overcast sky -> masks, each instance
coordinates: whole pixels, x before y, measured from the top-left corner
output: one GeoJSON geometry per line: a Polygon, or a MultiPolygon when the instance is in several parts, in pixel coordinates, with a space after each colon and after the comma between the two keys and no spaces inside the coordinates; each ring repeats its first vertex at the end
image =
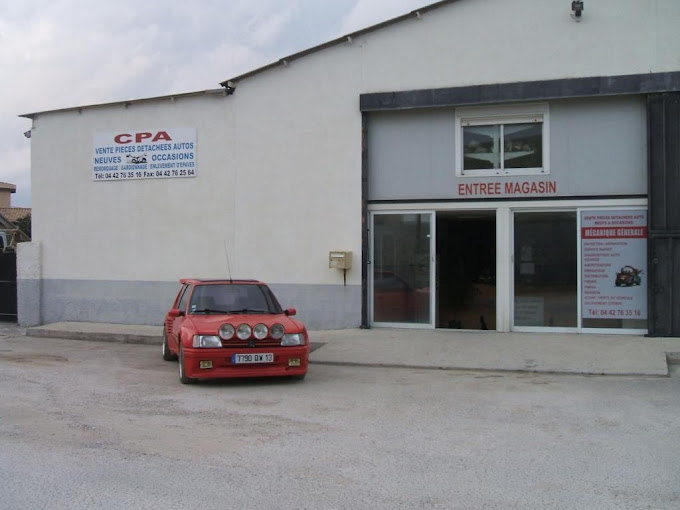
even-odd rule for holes
{"type": "Polygon", "coordinates": [[[411,11],[436,0],[192,0],[147,1],[143,0],[0,0],[0,181],[17,184],[17,193],[12,196],[12,206],[30,207],[30,142],[22,133],[30,128],[30,120],[17,118],[19,114],[83,105],[218,88],[221,81],[269,63],[285,56],[411,11]]]}

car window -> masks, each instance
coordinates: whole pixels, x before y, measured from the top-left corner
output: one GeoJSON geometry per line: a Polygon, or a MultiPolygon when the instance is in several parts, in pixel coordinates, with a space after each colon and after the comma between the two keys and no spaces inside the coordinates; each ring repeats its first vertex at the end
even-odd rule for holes
{"type": "Polygon", "coordinates": [[[188,299],[189,294],[188,289],[189,289],[189,285],[184,285],[184,287],[182,290],[180,299],[177,308],[182,311],[186,311],[186,307],[188,299]]]}
{"type": "Polygon", "coordinates": [[[241,284],[204,284],[195,286],[190,300],[190,313],[236,313],[240,312],[281,313],[280,307],[267,287],[263,285],[241,284]]]}

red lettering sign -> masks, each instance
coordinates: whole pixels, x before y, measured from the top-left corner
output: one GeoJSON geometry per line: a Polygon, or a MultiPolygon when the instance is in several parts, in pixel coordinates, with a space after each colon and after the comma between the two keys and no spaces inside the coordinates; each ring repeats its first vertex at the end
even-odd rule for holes
{"type": "Polygon", "coordinates": [[[529,181],[511,182],[505,182],[504,187],[500,181],[494,182],[483,182],[461,183],[457,185],[458,196],[478,196],[482,195],[486,196],[495,195],[545,195],[557,193],[557,185],[556,181],[541,181],[533,182],[529,181]]]}
{"type": "Polygon", "coordinates": [[[131,143],[132,141],[132,135],[128,134],[120,134],[114,137],[114,141],[119,144],[124,144],[131,143]]]}
{"type": "Polygon", "coordinates": [[[115,143],[122,144],[128,144],[133,142],[133,139],[137,143],[142,143],[143,141],[151,139],[152,142],[156,142],[160,140],[169,141],[173,140],[166,131],[160,131],[154,134],[150,132],[140,132],[133,135],[131,134],[119,134],[114,137],[115,143]]]}
{"type": "Polygon", "coordinates": [[[647,227],[639,226],[630,226],[628,227],[586,227],[582,228],[582,239],[647,239],[647,227]]]}

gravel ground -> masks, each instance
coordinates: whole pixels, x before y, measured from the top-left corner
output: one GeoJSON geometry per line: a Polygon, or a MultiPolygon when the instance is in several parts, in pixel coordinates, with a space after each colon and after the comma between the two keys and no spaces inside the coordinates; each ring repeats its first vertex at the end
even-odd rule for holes
{"type": "Polygon", "coordinates": [[[483,509],[680,509],[680,374],[676,365],[669,378],[595,377],[312,365],[305,382],[273,380],[224,381],[180,386],[175,363],[162,361],[159,347],[21,337],[15,330],[0,327],[0,509],[152,509],[168,507],[214,509],[387,509],[402,508],[483,509]]]}

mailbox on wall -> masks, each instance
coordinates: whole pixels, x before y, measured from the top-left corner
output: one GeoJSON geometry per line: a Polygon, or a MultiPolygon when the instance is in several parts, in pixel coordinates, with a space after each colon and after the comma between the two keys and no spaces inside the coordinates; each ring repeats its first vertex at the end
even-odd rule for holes
{"type": "Polygon", "coordinates": [[[346,270],[351,268],[352,251],[331,251],[329,254],[329,268],[346,270]]]}

